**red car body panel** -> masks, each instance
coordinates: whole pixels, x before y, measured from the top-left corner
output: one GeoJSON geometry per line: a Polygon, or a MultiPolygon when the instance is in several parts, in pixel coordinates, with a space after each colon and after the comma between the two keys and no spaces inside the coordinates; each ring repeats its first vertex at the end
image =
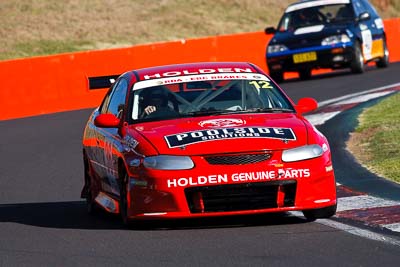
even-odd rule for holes
{"type": "MultiPolygon", "coordinates": [[[[101,116],[107,102],[107,95],[102,105],[94,111],[87,124],[83,138],[83,145],[86,176],[82,196],[110,212],[117,213],[121,212],[121,203],[126,203],[126,218],[131,219],[166,218],[182,218],[208,216],[219,216],[303,210],[316,210],[336,206],[336,187],[329,146],[325,137],[317,130],[295,109],[291,112],[274,112],[270,113],[254,112],[223,114],[210,114],[149,121],[131,120],[135,113],[135,108],[130,108],[132,101],[136,101],[134,96],[135,84],[141,81],[162,81],[167,84],[180,84],[175,80],[190,77],[206,79],[214,79],[200,75],[212,74],[218,79],[228,79],[244,72],[264,77],[261,84],[270,78],[256,66],[245,63],[198,63],[193,64],[165,66],[139,70],[123,74],[121,80],[126,78],[128,87],[123,114],[119,116],[101,116]],[[319,156],[296,161],[283,161],[283,151],[315,145],[324,150],[319,156]],[[173,163],[162,169],[149,168],[149,158],[161,156],[167,156],[161,159],[182,159],[194,165],[183,169],[168,169],[173,163]]],[[[275,90],[285,98],[286,104],[297,108],[281,89],[271,81],[275,90]]],[[[249,77],[242,76],[257,86],[249,77]]]]}
{"type": "Polygon", "coordinates": [[[260,150],[260,145],[266,147],[278,149],[286,149],[306,144],[307,130],[302,120],[297,118],[295,114],[272,114],[268,119],[263,115],[258,114],[249,116],[220,116],[221,119],[242,121],[242,125],[234,127],[238,128],[247,126],[258,127],[279,127],[283,125],[290,125],[290,129],[294,131],[297,139],[285,145],[280,139],[269,138],[264,140],[257,140],[257,142],[249,142],[249,137],[240,137],[233,139],[223,140],[219,140],[212,139],[206,142],[212,142],[208,145],[205,145],[204,142],[193,143],[184,150],[178,147],[172,148],[169,147],[164,137],[176,134],[180,134],[195,131],[213,129],[217,128],[212,126],[200,126],[202,123],[213,120],[213,118],[207,118],[179,119],[172,121],[165,121],[149,123],[141,127],[140,131],[136,130],[134,126],[130,131],[136,131],[146,137],[154,145],[160,154],[188,155],[199,154],[208,154],[221,153],[221,151],[229,152],[230,147],[234,148],[234,152],[253,151],[260,150]]]}

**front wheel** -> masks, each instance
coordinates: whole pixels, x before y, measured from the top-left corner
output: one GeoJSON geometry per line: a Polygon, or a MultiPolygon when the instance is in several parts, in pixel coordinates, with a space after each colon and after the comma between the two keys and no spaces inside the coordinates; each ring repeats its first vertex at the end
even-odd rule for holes
{"type": "Polygon", "coordinates": [[[128,217],[128,197],[127,192],[128,180],[128,176],[125,171],[124,173],[121,174],[120,183],[120,199],[119,204],[120,214],[122,221],[125,226],[128,226],[130,222],[129,218],[128,217]]]}
{"type": "Polygon", "coordinates": [[[88,214],[92,215],[96,215],[99,211],[100,210],[95,201],[94,198],[92,190],[92,179],[90,175],[90,167],[88,161],[86,157],[84,157],[84,177],[85,181],[84,196],[86,200],[86,207],[88,214]]]}
{"type": "Polygon", "coordinates": [[[305,218],[309,221],[315,221],[316,219],[329,218],[336,214],[337,205],[336,204],[334,205],[323,208],[318,209],[304,210],[303,212],[305,218]]]}
{"type": "Polygon", "coordinates": [[[353,58],[352,60],[351,67],[350,67],[352,72],[355,73],[363,73],[365,70],[364,59],[361,46],[359,43],[360,42],[356,42],[354,46],[353,58]]]}

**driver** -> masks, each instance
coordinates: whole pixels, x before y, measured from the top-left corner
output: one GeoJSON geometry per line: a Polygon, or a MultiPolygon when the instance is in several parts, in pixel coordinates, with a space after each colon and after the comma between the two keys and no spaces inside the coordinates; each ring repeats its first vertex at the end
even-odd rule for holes
{"type": "Polygon", "coordinates": [[[166,107],[167,105],[167,100],[162,94],[155,92],[157,93],[154,93],[150,94],[148,101],[148,105],[145,107],[144,111],[144,115],[148,115],[156,111],[161,109],[162,107],[166,107]]]}
{"type": "Polygon", "coordinates": [[[152,87],[154,88],[149,88],[144,98],[144,104],[145,108],[144,108],[142,113],[141,118],[148,117],[149,115],[156,116],[168,116],[172,114],[176,114],[176,112],[169,107],[168,102],[168,93],[165,88],[159,87],[152,87]]]}

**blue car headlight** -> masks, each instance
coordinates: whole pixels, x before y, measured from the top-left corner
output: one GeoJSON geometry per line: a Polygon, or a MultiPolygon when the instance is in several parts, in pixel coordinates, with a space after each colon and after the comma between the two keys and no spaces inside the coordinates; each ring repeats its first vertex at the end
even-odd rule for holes
{"type": "Polygon", "coordinates": [[[152,156],[144,158],[143,163],[143,165],[147,168],[162,170],[183,170],[190,169],[194,167],[194,164],[190,157],[184,156],[183,156],[158,155],[160,156],[152,156]]]}
{"type": "Polygon", "coordinates": [[[348,35],[346,34],[341,34],[339,35],[334,35],[324,38],[321,43],[323,45],[331,45],[341,43],[346,43],[351,41],[348,35]]]}
{"type": "Polygon", "coordinates": [[[324,153],[324,149],[320,146],[316,144],[312,145],[308,145],[291,149],[290,149],[283,151],[282,156],[282,161],[285,162],[291,162],[298,161],[315,158],[320,156],[324,153]]]}
{"type": "Polygon", "coordinates": [[[273,53],[282,52],[288,50],[288,48],[284,45],[279,44],[275,44],[273,45],[269,45],[267,51],[269,53],[273,53]]]}

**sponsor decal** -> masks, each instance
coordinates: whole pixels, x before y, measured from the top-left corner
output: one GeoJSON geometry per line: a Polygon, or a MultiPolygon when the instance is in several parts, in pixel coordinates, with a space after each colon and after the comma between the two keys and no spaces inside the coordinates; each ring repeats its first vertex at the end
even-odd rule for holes
{"type": "Polygon", "coordinates": [[[364,56],[366,60],[368,60],[372,58],[372,34],[370,30],[364,30],[361,32],[363,41],[362,47],[362,51],[364,56]]]}
{"type": "Polygon", "coordinates": [[[234,173],[230,175],[226,174],[209,175],[205,176],[175,178],[167,180],[167,184],[168,188],[175,187],[197,186],[201,185],[220,184],[245,183],[243,182],[257,182],[275,180],[286,179],[290,179],[305,178],[310,177],[310,169],[303,169],[283,168],[281,169],[265,171],[251,172],[234,173]]]}
{"type": "Polygon", "coordinates": [[[199,122],[199,126],[204,127],[212,128],[227,127],[235,127],[240,126],[246,124],[246,123],[244,120],[240,119],[234,119],[228,118],[226,119],[215,119],[203,121],[199,122]]]}
{"type": "Polygon", "coordinates": [[[333,166],[331,165],[325,167],[326,172],[330,172],[333,171],[333,166]]]}
{"type": "Polygon", "coordinates": [[[230,128],[214,129],[195,131],[182,133],[166,136],[165,137],[167,143],[170,148],[178,147],[192,144],[202,142],[220,140],[226,139],[247,138],[268,138],[286,140],[296,140],[296,137],[292,129],[288,128],[262,127],[240,127],[236,128],[230,128]]]}
{"type": "Polygon", "coordinates": [[[150,78],[138,82],[134,84],[133,90],[136,90],[149,87],[156,86],[174,84],[179,83],[194,82],[203,81],[226,80],[257,80],[270,81],[269,78],[263,75],[251,72],[252,73],[226,73],[204,74],[200,74],[194,75],[165,77],[160,74],[156,74],[156,77],[148,76],[150,78]],[[161,78],[156,78],[159,76],[161,78]]]}
{"type": "Polygon", "coordinates": [[[210,68],[208,69],[199,69],[191,71],[187,70],[179,71],[170,71],[162,73],[156,73],[149,75],[144,75],[144,79],[146,80],[158,78],[173,77],[187,75],[209,74],[222,73],[253,73],[253,70],[250,68],[220,68],[212,69],[214,68],[210,68]]]}
{"type": "Polygon", "coordinates": [[[381,18],[378,18],[377,20],[376,18],[374,22],[377,28],[378,29],[382,29],[384,28],[384,24],[381,18]]]}
{"type": "Polygon", "coordinates": [[[127,136],[123,138],[124,142],[123,142],[125,146],[124,145],[124,150],[127,152],[134,151],[137,146],[139,143],[139,142],[130,136],[127,136]]]}
{"type": "Polygon", "coordinates": [[[368,30],[368,26],[365,24],[360,24],[359,27],[361,31],[363,31],[368,30]]]}

